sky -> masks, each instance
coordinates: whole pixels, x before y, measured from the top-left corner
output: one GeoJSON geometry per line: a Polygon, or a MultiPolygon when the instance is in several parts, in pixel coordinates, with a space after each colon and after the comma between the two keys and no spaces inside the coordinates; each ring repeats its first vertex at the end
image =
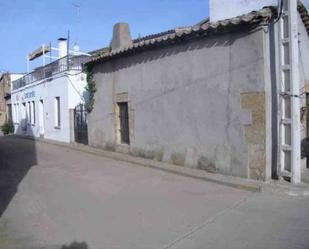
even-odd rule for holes
{"type": "MultiPolygon", "coordinates": [[[[208,0],[123,0],[119,1],[111,0],[0,0],[0,73],[4,71],[15,73],[21,73],[26,72],[27,68],[26,59],[27,54],[44,44],[51,42],[53,46],[57,46],[57,39],[60,37],[66,37],[69,29],[70,31],[70,47],[77,41],[81,50],[86,52],[107,46],[111,42],[113,24],[121,21],[129,23],[131,34],[133,38],[163,31],[176,27],[183,26],[192,25],[207,17],[208,17],[208,0]]],[[[37,65],[33,62],[32,68],[37,65]]],[[[42,63],[40,60],[35,63],[42,63]]]]}

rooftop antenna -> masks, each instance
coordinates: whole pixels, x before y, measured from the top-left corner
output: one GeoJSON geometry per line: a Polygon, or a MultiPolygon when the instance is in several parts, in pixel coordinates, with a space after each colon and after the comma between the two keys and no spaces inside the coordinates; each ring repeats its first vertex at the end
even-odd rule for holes
{"type": "MultiPolygon", "coordinates": [[[[76,3],[73,2],[72,5],[76,10],[77,24],[79,22],[80,12],[80,5],[76,3]]],[[[74,43],[75,44],[77,44],[77,38],[74,43]]],[[[69,44],[69,39],[68,42],[69,44]]],[[[69,35],[68,36],[69,38],[69,35]]]]}
{"type": "Polygon", "coordinates": [[[76,13],[78,19],[80,15],[80,5],[76,4],[77,3],[72,3],[73,7],[77,8],[76,9],[76,13]]]}
{"type": "Polygon", "coordinates": [[[70,30],[68,30],[67,35],[67,69],[69,69],[69,59],[70,55],[69,57],[70,49],[70,30]]]}

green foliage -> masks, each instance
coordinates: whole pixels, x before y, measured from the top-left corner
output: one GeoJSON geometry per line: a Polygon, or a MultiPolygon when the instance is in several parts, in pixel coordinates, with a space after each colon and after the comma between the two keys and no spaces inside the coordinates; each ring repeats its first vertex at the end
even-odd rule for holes
{"type": "Polygon", "coordinates": [[[12,122],[6,122],[1,128],[2,131],[4,135],[8,135],[9,134],[14,133],[14,126],[12,122]]]}
{"type": "Polygon", "coordinates": [[[84,72],[86,73],[87,77],[87,82],[86,91],[88,91],[89,95],[89,99],[87,103],[86,102],[86,107],[89,114],[93,109],[94,103],[94,97],[96,90],[96,86],[93,75],[93,66],[91,65],[87,65],[86,67],[85,65],[84,72]]]}

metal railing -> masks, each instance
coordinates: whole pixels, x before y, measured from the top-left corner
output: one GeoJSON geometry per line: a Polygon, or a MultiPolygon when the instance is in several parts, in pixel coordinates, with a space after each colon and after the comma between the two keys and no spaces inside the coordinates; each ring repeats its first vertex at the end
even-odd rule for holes
{"type": "Polygon", "coordinates": [[[88,61],[90,57],[84,55],[80,56],[74,56],[71,55],[64,57],[53,62],[45,66],[37,68],[32,72],[15,81],[12,82],[13,87],[11,89],[16,90],[23,87],[35,82],[38,81],[51,77],[54,75],[59,74],[59,73],[71,70],[76,71],[81,71],[82,69],[82,64],[88,61]]]}

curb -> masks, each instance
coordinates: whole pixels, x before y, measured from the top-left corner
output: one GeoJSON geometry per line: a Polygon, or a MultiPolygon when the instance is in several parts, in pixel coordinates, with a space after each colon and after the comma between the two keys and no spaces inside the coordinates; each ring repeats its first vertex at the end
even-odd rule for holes
{"type": "Polygon", "coordinates": [[[263,183],[257,181],[236,177],[223,175],[214,173],[210,173],[199,169],[187,168],[167,163],[136,157],[126,154],[115,152],[108,151],[101,149],[95,148],[85,145],[75,143],[71,144],[40,138],[36,138],[28,136],[20,136],[12,135],[15,137],[34,141],[49,144],[63,147],[86,153],[104,157],[112,159],[131,163],[146,167],[163,171],[183,176],[214,183],[235,188],[248,191],[255,192],[262,192],[262,187],[263,183]]]}
{"type": "Polygon", "coordinates": [[[293,197],[302,197],[304,198],[309,196],[309,187],[307,184],[289,185],[285,182],[279,181],[271,181],[269,182],[268,182],[263,185],[262,192],[266,192],[271,193],[278,195],[287,195],[293,197]]]}

